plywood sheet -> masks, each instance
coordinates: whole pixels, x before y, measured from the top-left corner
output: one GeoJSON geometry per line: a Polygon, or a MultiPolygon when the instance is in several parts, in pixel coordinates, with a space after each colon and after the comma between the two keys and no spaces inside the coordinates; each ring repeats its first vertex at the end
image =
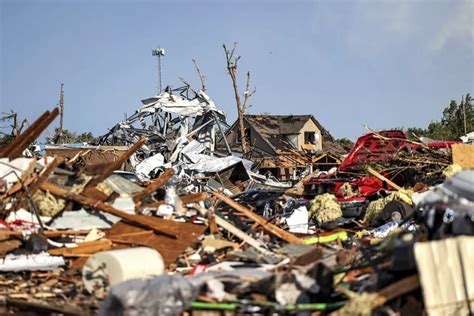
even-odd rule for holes
{"type": "Polygon", "coordinates": [[[463,168],[474,168],[474,145],[464,144],[456,144],[452,145],[452,153],[453,163],[458,165],[462,167],[463,168]]]}
{"type": "Polygon", "coordinates": [[[136,242],[138,245],[145,246],[156,249],[162,256],[166,266],[176,261],[177,258],[183,253],[186,248],[196,242],[200,235],[206,230],[207,226],[161,219],[159,218],[148,216],[141,216],[153,221],[158,225],[166,225],[168,230],[176,234],[177,238],[175,239],[163,235],[155,234],[129,235],[132,234],[142,232],[146,232],[147,230],[121,222],[116,223],[107,233],[107,236],[113,240],[117,240],[118,239],[129,242],[136,242]]]}

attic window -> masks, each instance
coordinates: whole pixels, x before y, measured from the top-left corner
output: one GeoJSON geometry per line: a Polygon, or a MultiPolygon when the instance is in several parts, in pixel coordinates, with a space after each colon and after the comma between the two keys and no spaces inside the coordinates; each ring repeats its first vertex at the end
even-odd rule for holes
{"type": "MultiPolygon", "coordinates": [[[[245,128],[244,131],[247,142],[249,143],[251,138],[251,132],[250,128],[245,128]]],[[[238,131],[236,134],[236,143],[241,143],[240,130],[239,128],[238,131]]]]}
{"type": "Polygon", "coordinates": [[[305,132],[304,135],[304,143],[307,144],[316,144],[316,137],[315,132],[305,132]]]}

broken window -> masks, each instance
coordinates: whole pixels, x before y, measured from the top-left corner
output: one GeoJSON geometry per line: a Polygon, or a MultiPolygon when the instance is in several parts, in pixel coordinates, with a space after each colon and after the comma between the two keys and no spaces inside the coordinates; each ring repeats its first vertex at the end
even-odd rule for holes
{"type": "Polygon", "coordinates": [[[316,144],[316,137],[315,132],[304,132],[304,143],[307,144],[316,144]]]}

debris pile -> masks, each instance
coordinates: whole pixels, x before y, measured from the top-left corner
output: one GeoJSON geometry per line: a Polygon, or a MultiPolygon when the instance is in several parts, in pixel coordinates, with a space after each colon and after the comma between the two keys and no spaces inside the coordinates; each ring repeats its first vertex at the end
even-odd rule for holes
{"type": "MultiPolygon", "coordinates": [[[[135,113],[113,127],[100,140],[100,146],[48,147],[45,152],[32,154],[27,148],[58,115],[57,109],[46,112],[10,143],[0,149],[0,253],[1,315],[29,312],[75,315],[177,315],[187,312],[210,311],[238,314],[306,314],[363,315],[416,314],[443,315],[472,314],[474,307],[474,271],[469,263],[474,261],[474,164],[471,145],[452,142],[411,142],[402,131],[372,132],[361,137],[344,159],[330,161],[338,166],[329,170],[303,170],[300,174],[311,174],[295,185],[257,173],[252,161],[234,154],[228,144],[226,156],[215,148],[226,135],[225,116],[205,93],[185,87],[147,99],[135,113]],[[458,166],[447,173],[446,168],[458,166]]],[[[320,161],[321,153],[317,152],[313,161],[320,161]]]]}

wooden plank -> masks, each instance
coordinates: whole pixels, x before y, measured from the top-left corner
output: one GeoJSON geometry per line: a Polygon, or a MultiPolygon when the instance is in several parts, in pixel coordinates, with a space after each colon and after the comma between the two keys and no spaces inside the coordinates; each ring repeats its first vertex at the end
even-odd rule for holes
{"type": "MultiPolygon", "coordinates": [[[[29,186],[28,187],[28,192],[31,197],[40,189],[41,184],[45,182],[49,176],[63,160],[63,158],[59,157],[54,157],[52,161],[45,167],[35,181],[29,186]]],[[[22,192],[24,193],[18,197],[17,197],[19,201],[20,199],[20,205],[19,203],[20,208],[25,208],[27,205],[27,199],[25,198],[26,192],[22,192]]]]}
{"type": "Polygon", "coordinates": [[[59,113],[59,109],[54,107],[54,110],[50,113],[46,119],[42,120],[34,129],[25,131],[25,137],[21,139],[10,152],[7,156],[11,159],[19,158],[23,152],[34,140],[38,138],[41,134],[51,123],[55,119],[59,113]]]}
{"type": "Polygon", "coordinates": [[[102,251],[108,250],[112,248],[112,241],[107,239],[103,239],[95,241],[80,243],[77,247],[71,248],[63,248],[51,249],[47,252],[52,255],[67,256],[73,256],[88,255],[96,253],[102,251]]]}
{"type": "Polygon", "coordinates": [[[451,148],[452,150],[452,154],[453,164],[457,164],[463,168],[474,168],[474,145],[466,144],[454,144],[451,148]]]}
{"type": "Polygon", "coordinates": [[[382,181],[385,182],[398,191],[403,191],[403,188],[399,186],[389,179],[379,173],[370,167],[368,167],[367,170],[368,172],[382,181]]]}
{"type": "MultiPolygon", "coordinates": [[[[139,235],[140,232],[145,232],[144,229],[122,222],[116,223],[106,234],[106,238],[114,239],[118,239],[123,242],[134,242],[141,245],[145,245],[158,251],[162,256],[166,266],[175,262],[178,257],[185,251],[185,249],[197,241],[207,228],[205,225],[200,225],[167,220],[155,217],[150,217],[152,221],[156,222],[156,225],[166,225],[171,230],[176,232],[176,238],[174,239],[166,236],[155,234],[139,235]]],[[[137,215],[141,217],[145,217],[147,216],[137,215]]]]}
{"type": "Polygon", "coordinates": [[[373,308],[384,305],[387,302],[391,300],[413,291],[419,288],[420,284],[417,275],[411,275],[395,282],[378,291],[377,296],[374,300],[372,304],[373,308]]]}
{"type": "Polygon", "coordinates": [[[16,249],[20,247],[22,243],[18,240],[14,239],[12,240],[8,240],[0,242],[0,256],[4,256],[11,251],[16,249]]]}
{"type": "Polygon", "coordinates": [[[139,192],[134,195],[133,199],[136,204],[140,204],[143,199],[149,196],[154,193],[157,189],[162,187],[175,173],[175,169],[171,168],[169,169],[168,169],[163,173],[156,179],[151,181],[145,189],[139,192]]]}
{"type": "Polygon", "coordinates": [[[215,216],[215,223],[219,226],[228,231],[240,239],[254,248],[261,253],[265,255],[271,256],[275,256],[271,251],[263,247],[261,242],[251,237],[247,234],[233,225],[221,218],[217,216],[215,216]]]}
{"type": "Polygon", "coordinates": [[[212,194],[227,204],[231,207],[240,212],[246,217],[253,220],[262,226],[265,230],[271,234],[280,238],[290,243],[300,244],[304,244],[304,240],[303,240],[288,232],[268,222],[268,221],[252,211],[228,197],[223,194],[215,192],[212,192],[212,194]]]}
{"type": "Polygon", "coordinates": [[[42,115],[35,120],[24,132],[19,135],[16,136],[9,144],[4,147],[0,149],[0,157],[8,157],[12,150],[20,144],[26,137],[26,135],[38,127],[40,123],[47,119],[48,116],[49,118],[50,113],[49,111],[45,111],[42,115]]]}
{"type": "Polygon", "coordinates": [[[175,238],[176,236],[175,232],[170,231],[170,229],[164,225],[157,225],[155,221],[151,217],[147,216],[141,216],[129,214],[116,209],[112,206],[99,200],[76,194],[71,193],[66,190],[48,182],[44,182],[41,186],[42,189],[49,192],[54,195],[61,197],[65,199],[72,200],[89,207],[100,210],[105,212],[119,217],[135,225],[146,227],[153,230],[158,233],[166,235],[171,238],[175,238]]]}
{"type": "Polygon", "coordinates": [[[98,184],[103,181],[112,174],[115,170],[119,169],[121,165],[127,161],[132,154],[143,146],[145,142],[145,138],[142,138],[137,142],[125,152],[117,158],[117,160],[112,163],[108,164],[106,168],[98,175],[89,182],[86,186],[84,191],[87,195],[87,189],[94,188],[98,184]]]}

